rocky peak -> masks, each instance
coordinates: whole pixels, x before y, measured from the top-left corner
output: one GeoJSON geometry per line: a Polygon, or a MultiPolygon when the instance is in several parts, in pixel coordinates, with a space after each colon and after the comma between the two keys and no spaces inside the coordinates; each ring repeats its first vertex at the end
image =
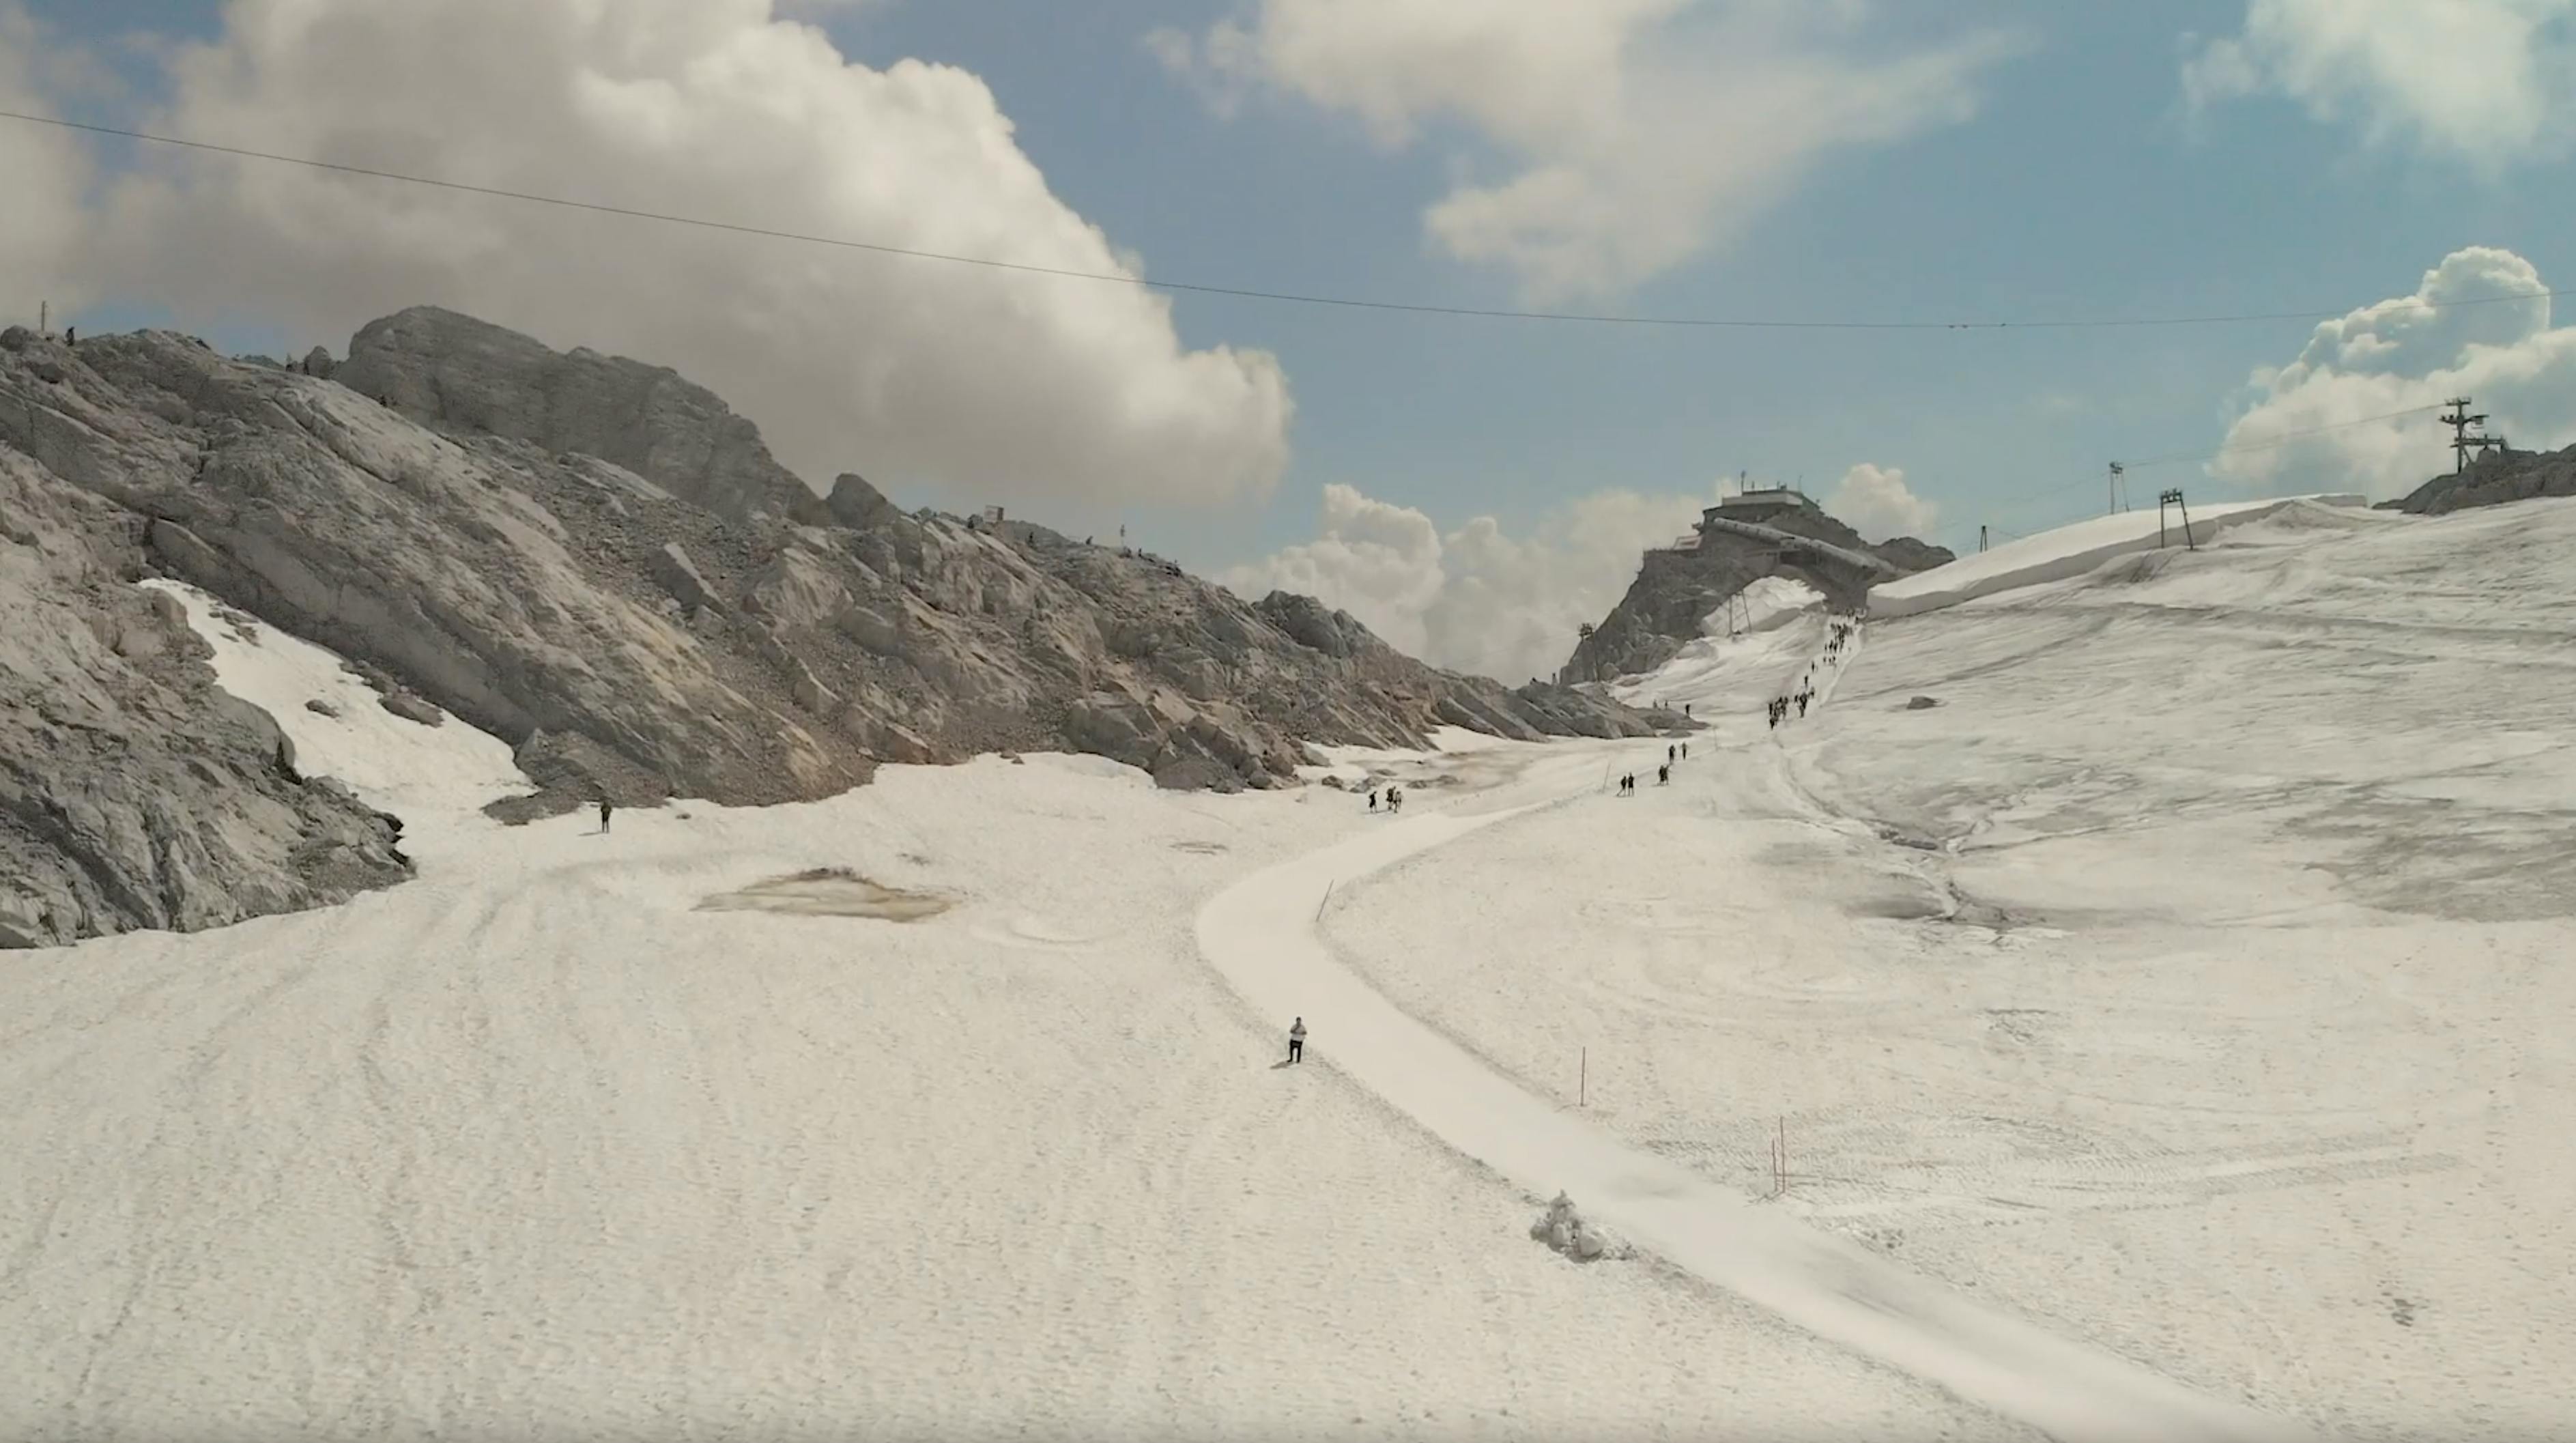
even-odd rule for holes
{"type": "Polygon", "coordinates": [[[753,422],[732,412],[722,400],[667,368],[580,348],[562,354],[523,334],[441,308],[420,306],[371,322],[353,337],[349,357],[331,372],[334,380],[441,430],[525,440],[550,453],[582,453],[614,463],[709,511],[738,521],[762,512],[815,525],[829,520],[819,496],[773,458],[753,422]]]}
{"type": "Polygon", "coordinates": [[[1806,582],[1839,608],[1859,607],[1875,579],[1925,570],[1955,559],[1949,550],[1906,536],[1873,545],[1828,513],[1800,508],[1776,512],[1757,524],[1711,527],[1696,534],[1694,547],[1646,551],[1637,578],[1612,612],[1576,645],[1563,675],[1568,682],[1604,681],[1654,670],[1700,634],[1707,618],[1749,583],[1770,575],[1806,582]]]}

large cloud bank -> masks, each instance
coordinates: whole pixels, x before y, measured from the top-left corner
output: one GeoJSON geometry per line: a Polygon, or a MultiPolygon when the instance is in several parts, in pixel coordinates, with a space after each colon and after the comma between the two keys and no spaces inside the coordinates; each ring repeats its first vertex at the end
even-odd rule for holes
{"type": "Polygon", "coordinates": [[[1200,35],[1165,28],[1148,37],[1155,52],[1224,110],[1263,90],[1355,117],[1386,147],[1410,146],[1444,125],[1463,125],[1510,168],[1501,178],[1475,178],[1482,155],[1458,157],[1459,182],[1424,215],[1427,243],[1461,261],[1499,267],[1518,279],[1524,298],[1537,305],[1617,291],[1674,269],[1744,225],[1837,151],[1898,141],[1972,114],[1979,73],[2019,43],[1988,32],[1938,43],[1883,44],[1875,5],[1859,0],[1260,0],[1246,18],[1218,22],[1200,35]]]}
{"type": "Polygon", "coordinates": [[[2521,449],[2551,449],[2576,440],[2576,328],[2556,328],[2547,298],[2447,305],[2546,290],[2537,268],[2513,251],[2475,246],[2455,252],[2425,274],[2414,293],[2370,304],[2319,326],[2297,358],[2281,367],[2256,370],[2242,395],[2222,453],[2208,466],[2211,474],[2266,492],[2314,489],[2360,490],[2378,499],[2402,494],[2450,467],[2449,432],[2427,411],[2363,425],[2346,424],[2466,395],[2490,418],[2487,428],[2521,449]]]}
{"type": "MultiPolygon", "coordinates": [[[[95,295],[169,306],[193,323],[233,314],[340,344],[365,319],[405,304],[433,301],[507,323],[559,346],[584,345],[668,364],[720,392],[761,425],[783,460],[818,482],[845,468],[967,502],[1046,499],[1059,515],[1122,501],[1222,503],[1263,495],[1285,469],[1291,401],[1281,370],[1267,353],[1181,346],[1162,297],[1126,284],[1049,277],[706,231],[223,157],[152,150],[92,203],[78,189],[80,140],[12,131],[0,140],[16,194],[0,217],[0,264],[11,278],[68,275],[95,295]],[[81,218],[46,234],[35,212],[81,218]]],[[[906,60],[880,70],[847,61],[820,29],[780,15],[764,0],[230,0],[217,39],[172,55],[168,104],[148,128],[199,140],[600,203],[1024,264],[1134,275],[1134,262],[1050,191],[984,82],[961,69],[906,60]]],[[[36,41],[2,0],[0,59],[29,60],[36,41]]]]}

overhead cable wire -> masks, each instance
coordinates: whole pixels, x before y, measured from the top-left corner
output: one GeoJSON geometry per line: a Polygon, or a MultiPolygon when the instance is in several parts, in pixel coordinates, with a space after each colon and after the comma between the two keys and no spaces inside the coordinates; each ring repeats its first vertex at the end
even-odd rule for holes
{"type": "MultiPolygon", "coordinates": [[[[227,145],[1,109],[1,119],[202,152],[652,222],[903,257],[1157,290],[1346,309],[1505,320],[1666,328],[1837,331],[1973,331],[2123,329],[2336,319],[2348,310],[2286,311],[2175,316],[1950,321],[1776,319],[1609,314],[1472,307],[1279,291],[1059,267],[919,249],[589,201],[227,145]]],[[[2416,303],[2427,310],[2543,300],[2576,294],[2576,289],[2554,289],[2416,303]]]]}

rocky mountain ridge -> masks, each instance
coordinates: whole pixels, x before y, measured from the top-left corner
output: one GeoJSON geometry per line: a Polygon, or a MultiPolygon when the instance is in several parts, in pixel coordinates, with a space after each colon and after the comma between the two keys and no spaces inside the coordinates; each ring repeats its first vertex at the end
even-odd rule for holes
{"type": "MultiPolygon", "coordinates": [[[[535,792],[495,811],[516,820],[605,795],[631,805],[679,795],[741,805],[812,799],[864,782],[879,761],[940,762],[991,750],[1067,748],[1139,765],[1166,786],[1228,789],[1288,784],[1311,743],[1413,747],[1444,723],[1504,736],[1641,735],[1678,723],[1555,686],[1518,687],[1440,671],[1396,653],[1346,614],[1282,593],[1251,603],[1143,553],[1075,541],[1040,527],[901,511],[856,474],[818,495],[773,460],[749,422],[672,371],[584,351],[567,353],[458,314],[420,307],[367,325],[341,363],[320,352],[291,364],[230,359],[173,332],[84,337],[76,348],[17,329],[0,336],[0,448],[20,489],[79,535],[110,537],[72,579],[59,567],[6,569],[27,607],[66,617],[100,611],[99,577],[173,576],[356,661],[398,693],[510,740],[535,792]]],[[[92,765],[51,767],[41,739],[6,735],[22,813],[35,814],[101,781],[92,765]]],[[[199,916],[103,900],[58,915],[51,940],[199,916]]],[[[135,746],[153,725],[102,700],[92,730],[135,746]]],[[[375,817],[315,802],[305,830],[375,817]]],[[[184,705],[209,716],[223,707],[198,675],[184,705]]],[[[308,905],[326,894],[271,891],[256,906],[308,905]]],[[[183,747],[231,756],[255,736],[183,747]]],[[[138,840],[120,865],[151,871],[151,849],[138,840]]]]}
{"type": "Polygon", "coordinates": [[[2576,496],[2576,446],[2552,452],[2501,450],[2482,454],[2461,471],[2434,477],[2404,497],[2381,502],[2373,508],[2428,515],[2544,497],[2576,496]]]}
{"type": "Polygon", "coordinates": [[[1905,536],[1872,545],[1830,514],[1801,508],[1776,511],[1757,524],[1720,522],[1699,531],[1691,548],[1658,548],[1644,553],[1636,580],[1606,618],[1579,640],[1560,678],[1570,684],[1598,682],[1652,671],[1701,634],[1706,620],[1747,585],[1768,575],[1797,579],[1815,588],[1837,610],[1860,607],[1873,580],[1925,570],[1956,558],[1947,549],[1905,536]]]}

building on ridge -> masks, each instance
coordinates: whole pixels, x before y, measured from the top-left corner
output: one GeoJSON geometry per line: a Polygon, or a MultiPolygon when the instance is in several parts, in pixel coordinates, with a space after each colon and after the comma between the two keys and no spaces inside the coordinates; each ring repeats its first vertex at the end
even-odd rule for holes
{"type": "Polygon", "coordinates": [[[1799,490],[1785,485],[1747,489],[1721,498],[1718,505],[1703,509],[1703,519],[1753,523],[1764,522],[1785,512],[1798,511],[1821,514],[1821,506],[1799,490]]]}

